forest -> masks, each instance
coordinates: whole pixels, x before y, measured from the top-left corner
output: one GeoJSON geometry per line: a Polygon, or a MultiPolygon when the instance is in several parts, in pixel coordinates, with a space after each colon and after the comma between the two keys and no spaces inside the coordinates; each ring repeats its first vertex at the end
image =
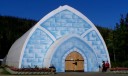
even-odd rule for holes
{"type": "MultiPolygon", "coordinates": [[[[108,28],[99,26],[101,25],[96,25],[97,28],[101,34],[103,38],[104,39],[107,46],[111,62],[113,68],[114,67],[128,67],[128,14],[124,15],[126,16],[122,15],[121,14],[120,21],[116,23],[115,22],[115,27],[113,28],[108,28]]],[[[0,14],[0,59],[1,59],[5,58],[9,50],[13,43],[27,31],[38,22],[36,20],[21,18],[9,16],[1,16],[0,14]]]]}

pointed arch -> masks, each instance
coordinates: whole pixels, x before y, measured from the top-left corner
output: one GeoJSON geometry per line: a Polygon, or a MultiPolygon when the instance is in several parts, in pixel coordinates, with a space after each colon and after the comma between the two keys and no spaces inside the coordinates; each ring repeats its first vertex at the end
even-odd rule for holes
{"type": "Polygon", "coordinates": [[[70,52],[71,52],[72,49],[76,48],[78,49],[77,53],[78,52],[82,55],[85,60],[87,60],[87,63],[84,63],[84,67],[85,66],[89,65],[88,68],[84,68],[84,71],[97,71],[98,67],[95,65],[99,65],[97,61],[98,61],[97,58],[97,56],[93,49],[94,48],[90,48],[92,47],[84,41],[81,37],[76,35],[71,35],[73,36],[67,36],[62,38],[53,44],[53,47],[52,45],[44,59],[44,63],[43,65],[48,67],[51,65],[49,64],[54,64],[57,70],[57,72],[64,72],[64,65],[61,65],[64,63],[61,63],[64,61],[64,57],[70,52]],[[62,60],[63,58],[63,61],[62,60]]]}

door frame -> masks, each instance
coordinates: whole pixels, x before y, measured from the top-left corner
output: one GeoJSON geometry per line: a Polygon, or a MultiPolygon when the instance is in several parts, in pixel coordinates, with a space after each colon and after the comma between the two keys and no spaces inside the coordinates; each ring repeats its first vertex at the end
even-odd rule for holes
{"type": "Polygon", "coordinates": [[[69,53],[67,56],[65,60],[65,68],[67,68],[72,70],[67,70],[67,69],[65,69],[66,72],[84,72],[84,59],[83,56],[79,52],[76,52],[75,50],[73,52],[69,53]],[[72,59],[69,59],[69,55],[72,55],[72,53],[76,53],[75,55],[79,55],[80,56],[80,58],[82,58],[82,59],[76,59],[74,60],[74,56],[70,58],[73,58],[73,60],[72,59]],[[73,66],[73,68],[69,68],[71,64],[73,66]],[[81,69],[80,68],[76,68],[76,67],[81,66],[81,69]],[[70,64],[69,66],[67,66],[68,64],[66,64],[66,63],[69,63],[70,64]],[[79,62],[82,62],[82,64],[80,65],[79,62]],[[67,58],[68,58],[68,59],[67,58]],[[67,66],[67,67],[66,66],[67,66]]]}
{"type": "Polygon", "coordinates": [[[72,52],[74,52],[74,51],[79,53],[83,58],[84,60],[84,65],[83,63],[84,68],[84,72],[86,72],[88,67],[87,66],[87,59],[85,55],[78,49],[76,48],[74,48],[70,50],[63,56],[62,62],[62,66],[63,68],[62,69],[65,73],[65,60],[68,55],[72,52]]]}

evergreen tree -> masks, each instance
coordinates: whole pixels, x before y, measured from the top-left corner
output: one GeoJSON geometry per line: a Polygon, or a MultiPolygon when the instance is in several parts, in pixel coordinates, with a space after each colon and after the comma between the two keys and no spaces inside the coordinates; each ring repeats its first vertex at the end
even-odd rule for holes
{"type": "Polygon", "coordinates": [[[0,58],[4,58],[8,52],[10,48],[15,41],[16,40],[20,37],[33,26],[33,25],[37,22],[33,20],[20,18],[8,16],[0,16],[0,58]]]}
{"type": "MultiPolygon", "coordinates": [[[[113,48],[114,46],[113,50],[115,51],[115,56],[116,54],[115,59],[117,63],[118,63],[122,62],[120,63],[125,62],[127,62],[128,60],[128,38],[127,40],[128,36],[128,13],[124,19],[123,15],[121,16],[120,23],[117,23],[114,31],[113,32],[113,45],[114,43],[113,48]]],[[[125,66],[121,64],[120,66],[125,66]]]]}

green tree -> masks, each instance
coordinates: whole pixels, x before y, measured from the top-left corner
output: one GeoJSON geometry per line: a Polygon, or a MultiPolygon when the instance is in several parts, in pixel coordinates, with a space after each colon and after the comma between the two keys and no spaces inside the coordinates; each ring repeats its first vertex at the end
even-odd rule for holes
{"type": "Polygon", "coordinates": [[[16,40],[20,37],[33,26],[36,22],[35,20],[26,19],[14,17],[8,16],[0,16],[0,58],[4,58],[8,52],[11,46],[15,41],[16,40]]]}
{"type": "MultiPolygon", "coordinates": [[[[121,16],[120,23],[117,23],[115,28],[113,32],[113,46],[114,48],[113,49],[115,53],[116,57],[115,55],[115,62],[119,63],[122,62],[120,63],[128,61],[128,38],[127,40],[128,36],[128,13],[124,19],[123,15],[121,16]]],[[[122,63],[120,66],[124,66],[122,63]]]]}

